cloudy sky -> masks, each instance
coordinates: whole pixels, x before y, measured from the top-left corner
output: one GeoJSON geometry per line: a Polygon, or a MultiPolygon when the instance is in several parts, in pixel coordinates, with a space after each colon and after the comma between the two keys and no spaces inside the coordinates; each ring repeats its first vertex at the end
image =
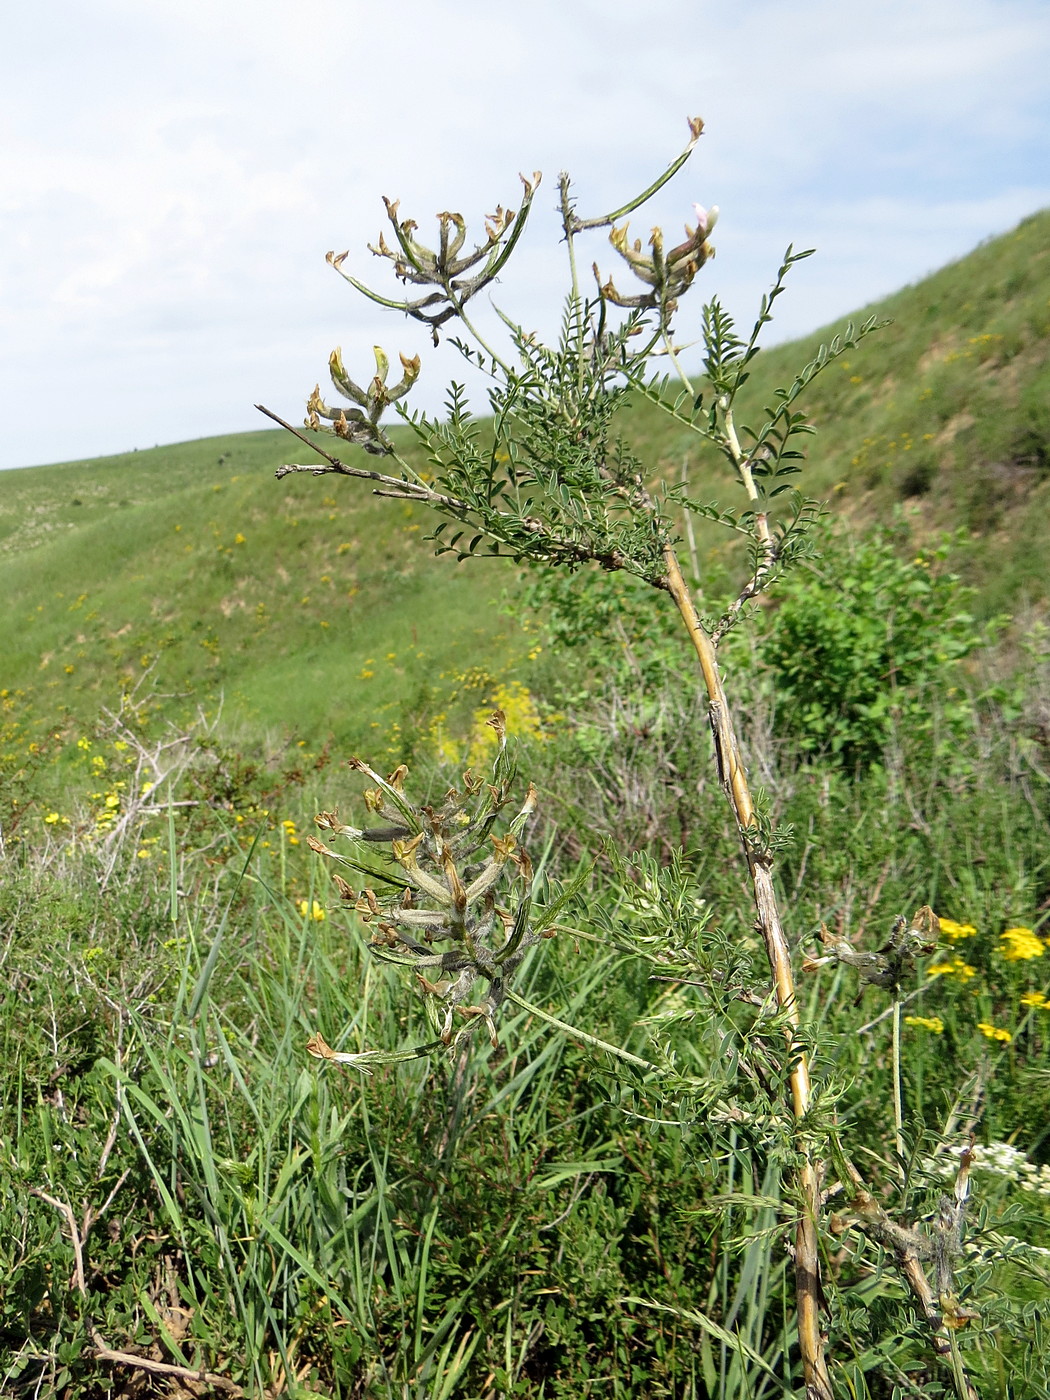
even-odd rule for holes
{"type": "MultiPolygon", "coordinates": [[[[454,360],[432,352],[418,328],[363,303],[324,262],[325,251],[351,249],[350,269],[368,279],[381,271],[365,247],[383,225],[382,195],[397,196],[424,233],[438,209],[460,210],[475,224],[498,203],[516,204],[519,170],[545,173],[527,243],[496,295],[504,307],[543,330],[561,299],[563,268],[552,207],[558,170],[573,173],[582,214],[606,212],[643,187],[687,141],[686,116],[702,115],[707,130],[689,165],[635,223],[640,236],[656,221],[677,233],[695,200],[723,211],[704,285],[744,319],[768,284],[786,244],[818,247],[783,300],[777,338],[809,331],[933,270],[1050,201],[1050,3],[1042,0],[594,0],[399,0],[39,0],[6,8],[0,76],[0,467],[67,460],[265,425],[251,406],[259,400],[296,419],[334,344],[367,376],[372,343],[424,356],[419,404],[437,408],[454,360]]],[[[597,241],[590,254],[612,271],[612,252],[597,241]]]]}

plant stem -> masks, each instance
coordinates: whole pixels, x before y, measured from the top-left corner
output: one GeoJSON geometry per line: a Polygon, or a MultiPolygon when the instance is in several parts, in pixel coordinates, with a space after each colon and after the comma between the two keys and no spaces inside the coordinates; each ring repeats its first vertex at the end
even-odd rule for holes
{"type": "Polygon", "coordinates": [[[503,360],[492,348],[469,318],[451,285],[447,284],[444,289],[449,302],[455,309],[457,316],[476,341],[489,355],[493,363],[498,365],[503,373],[509,377],[511,372],[508,366],[503,360]]]}
{"type": "Polygon", "coordinates": [[[800,1022],[789,949],[780,920],[769,858],[749,839],[748,831],[755,825],[755,811],[718,666],[715,646],[701,625],[673,548],[668,544],[664,553],[668,586],[696,652],[709,697],[709,713],[720,780],[736,815],[753,889],[757,917],[773,979],[777,1005],[787,1018],[792,1108],[797,1130],[795,1144],[803,1160],[795,1180],[802,1202],[795,1240],[795,1260],[797,1323],[808,1400],[834,1400],[820,1323],[820,1272],[817,1229],[820,1195],[818,1167],[801,1127],[810,1107],[812,1095],[808,1058],[794,1036],[800,1022]]]}
{"type": "Polygon", "coordinates": [[[577,1040],[594,1048],[608,1052],[617,1058],[640,1069],[660,1073],[660,1067],[653,1063],[624,1050],[618,1046],[602,1040],[567,1023],[529,1002],[509,988],[504,991],[505,998],[527,1012],[538,1017],[550,1025],[561,1030],[577,1040]]]}
{"type": "Polygon", "coordinates": [[[574,217],[570,197],[570,185],[568,173],[563,171],[559,178],[560,205],[563,229],[569,263],[571,282],[570,301],[578,323],[577,345],[576,349],[577,391],[578,396],[583,394],[585,373],[584,344],[584,320],[581,310],[580,288],[575,247],[574,217]]]}
{"type": "Polygon", "coordinates": [[[895,1000],[893,1004],[892,1066],[895,1132],[895,1143],[902,1183],[906,1176],[905,1153],[903,1134],[903,1112],[901,1070],[901,1000],[895,1000]]]}
{"type": "Polygon", "coordinates": [[[756,507],[755,521],[756,534],[764,550],[768,551],[771,545],[771,536],[766,512],[757,509],[760,499],[759,494],[754,482],[751,461],[742,449],[736,429],[732,404],[724,410],[725,430],[731,453],[750,503],[756,507]]]}

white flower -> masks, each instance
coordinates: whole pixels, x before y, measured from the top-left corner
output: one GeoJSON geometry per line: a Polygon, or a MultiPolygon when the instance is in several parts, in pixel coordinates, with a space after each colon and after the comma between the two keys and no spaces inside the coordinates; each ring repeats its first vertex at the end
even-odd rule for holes
{"type": "Polygon", "coordinates": [[[719,213],[718,206],[713,206],[708,210],[698,203],[694,202],[693,207],[697,217],[698,231],[706,236],[714,227],[717,221],[719,213]]]}

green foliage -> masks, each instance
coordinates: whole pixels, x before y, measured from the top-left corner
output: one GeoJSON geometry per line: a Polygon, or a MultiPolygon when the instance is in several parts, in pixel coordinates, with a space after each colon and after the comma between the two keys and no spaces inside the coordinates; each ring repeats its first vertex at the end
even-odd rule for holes
{"type": "MultiPolygon", "coordinates": [[[[222,850],[217,885],[203,879],[179,897],[174,927],[166,871],[124,846],[115,884],[127,897],[91,901],[94,874],[70,841],[62,869],[65,905],[46,901],[54,870],[29,863],[19,884],[7,884],[2,912],[8,973],[18,994],[5,1005],[5,1035],[20,1072],[6,1080],[0,1111],[8,1151],[0,1162],[0,1262],[6,1281],[0,1318],[4,1389],[14,1397],[58,1389],[87,1398],[99,1383],[86,1312],[111,1347],[148,1351],[193,1372],[203,1367],[247,1388],[304,1396],[478,1395],[495,1372],[508,1392],[526,1395],[682,1394],[697,1364],[690,1331],[646,1310],[686,1307],[709,1254],[705,1234],[678,1218],[696,1200],[680,1135],[653,1136],[614,1109],[590,1056],[522,1010],[503,1018],[503,1050],[347,1077],[336,1065],[319,1074],[302,1063],[304,1037],[321,1025],[342,1050],[379,1038],[391,1052],[420,1038],[426,1017],[375,964],[338,909],[324,911],[295,852],[222,850]],[[102,1212],[83,1238],[87,1297],[79,1295],[67,1220],[32,1188],[70,1204],[79,1230],[87,1212],[102,1212]]],[[[562,938],[522,981],[530,998],[628,1028],[646,986],[618,980],[621,954],[582,955],[562,938]]]]}
{"type": "Polygon", "coordinates": [[[820,544],[820,560],[786,581],[759,631],[757,658],[769,668],[776,701],[776,724],[805,752],[830,752],[849,770],[879,760],[895,729],[929,738],[934,759],[946,758],[973,715],[973,704],[960,663],[989,640],[995,629],[977,623],[967,608],[974,594],[948,566],[963,541],[945,541],[910,558],[902,557],[902,547],[910,544],[908,530],[876,529],[861,537],[828,530],[820,544]]]}
{"type": "MultiPolygon", "coordinates": [[[[336,499],[301,482],[287,483],[275,503],[272,474],[281,460],[277,433],[258,433],[152,450],[94,463],[38,468],[8,474],[0,525],[9,531],[0,542],[0,646],[5,662],[0,703],[0,747],[9,732],[15,769],[42,761],[27,746],[50,750],[48,735],[58,729],[64,746],[94,728],[103,707],[118,705],[122,688],[132,693],[147,673],[155,713],[180,725],[194,718],[199,705],[214,718],[220,712],[245,753],[303,746],[316,755],[332,735],[348,749],[384,747],[395,725],[406,734],[446,707],[448,673],[463,671],[479,656],[501,670],[518,660],[524,648],[495,608],[504,581],[460,571],[416,548],[424,521],[417,507],[363,499],[348,515],[335,511],[336,499]]],[[[395,434],[409,457],[414,446],[404,429],[395,434]]],[[[0,751],[0,783],[8,757],[0,751]]]]}
{"type": "MultiPolygon", "coordinates": [[[[562,839],[641,820],[640,837],[659,853],[687,826],[695,860],[607,861],[554,917],[560,929],[521,990],[594,1036],[677,1066],[679,1089],[672,1099],[641,1073],[634,1084],[524,1010],[504,1009],[500,1051],[477,1054],[464,1068],[417,1061],[350,1078],[303,1063],[305,1038],[321,1028],[339,1050],[402,1049],[427,1037],[424,1009],[368,957],[353,917],[327,905],[293,827],[342,793],[331,769],[283,791],[270,815],[250,814],[263,774],[237,795],[225,845],[199,809],[173,809],[178,923],[173,927],[166,811],[127,831],[103,898],[93,849],[64,827],[47,848],[8,853],[0,901],[7,978],[3,1045],[19,1072],[5,1081],[2,1130],[12,1149],[0,1165],[5,1383],[14,1396],[64,1386],[87,1400],[98,1383],[63,1219],[31,1187],[71,1202],[78,1220],[130,1173],[85,1244],[93,1317],[111,1346],[159,1346],[165,1359],[297,1394],[479,1394],[491,1372],[525,1396],[642,1395],[781,1393],[743,1346],[789,1376],[792,1320],[783,1300],[785,1206],[769,1130],[716,1117],[738,1054],[758,1037],[770,1083],[753,1082],[749,1110],[774,1105],[782,1059],[773,1019],[745,997],[764,994],[759,947],[742,907],[715,775],[695,763],[707,742],[702,713],[685,714],[669,688],[645,700],[663,722],[644,738],[613,728],[600,696],[579,717],[600,749],[585,761],[568,738],[529,751],[544,764],[541,808],[570,795],[577,810],[557,809],[562,839]],[[662,784],[664,744],[673,737],[697,788],[662,784]],[[103,1150],[118,1112],[120,1132],[102,1171],[103,1150]]],[[[1016,745],[1050,688],[1044,661],[1031,657],[1000,729],[989,713],[965,735],[966,773],[932,782],[922,750],[897,752],[858,778],[787,746],[759,759],[777,799],[772,816],[800,833],[777,863],[797,934],[824,918],[876,946],[893,913],[921,898],[975,932],[942,950],[976,970],[918,977],[905,1014],[943,1021],[943,1032],[905,1024],[907,1107],[924,1155],[968,1083],[978,1076],[981,1141],[1014,1141],[1045,1162],[1050,1083],[1048,1012],[1020,999],[1045,988],[1044,955],[1006,961],[1001,931],[1037,921],[1046,886],[1046,790],[1016,745]],[[989,1039],[977,1022],[1010,1031],[1010,1044],[989,1039]]],[[[1032,1359],[1033,1313],[1047,1286],[1030,1246],[1050,1247],[1047,1200],[1008,1176],[977,1173],[972,1241],[986,1247],[959,1275],[983,1319],[961,1339],[985,1395],[1043,1394],[1046,1368],[1032,1359]]],[[[886,1006],[875,987],[855,1010],[856,978],[825,968],[801,984],[825,1051],[814,1072],[853,1137],[883,1161],[875,1179],[894,1190],[885,1021],[858,1035],[886,1006]]],[[[924,1336],[880,1260],[852,1233],[835,1292],[835,1327],[856,1385],[880,1395],[880,1374],[933,1385],[924,1336]]],[[[936,1202],[937,1183],[924,1177],[912,1198],[916,1212],[936,1202]]],[[[192,793],[198,770],[188,771],[174,794],[192,793]]]]}

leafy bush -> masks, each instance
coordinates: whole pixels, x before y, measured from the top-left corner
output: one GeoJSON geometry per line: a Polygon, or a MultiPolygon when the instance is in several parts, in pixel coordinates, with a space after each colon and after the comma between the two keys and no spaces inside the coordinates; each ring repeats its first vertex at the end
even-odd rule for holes
{"type": "Polygon", "coordinates": [[[851,769],[878,761],[896,729],[928,736],[942,754],[972,717],[972,698],[966,693],[960,662],[989,641],[995,625],[979,625],[966,607],[973,592],[946,566],[959,537],[905,559],[900,552],[908,531],[879,527],[858,538],[840,530],[827,530],[819,559],[786,579],[759,635],[758,658],[769,669],[776,698],[778,731],[791,737],[804,753],[829,752],[851,769]]]}

